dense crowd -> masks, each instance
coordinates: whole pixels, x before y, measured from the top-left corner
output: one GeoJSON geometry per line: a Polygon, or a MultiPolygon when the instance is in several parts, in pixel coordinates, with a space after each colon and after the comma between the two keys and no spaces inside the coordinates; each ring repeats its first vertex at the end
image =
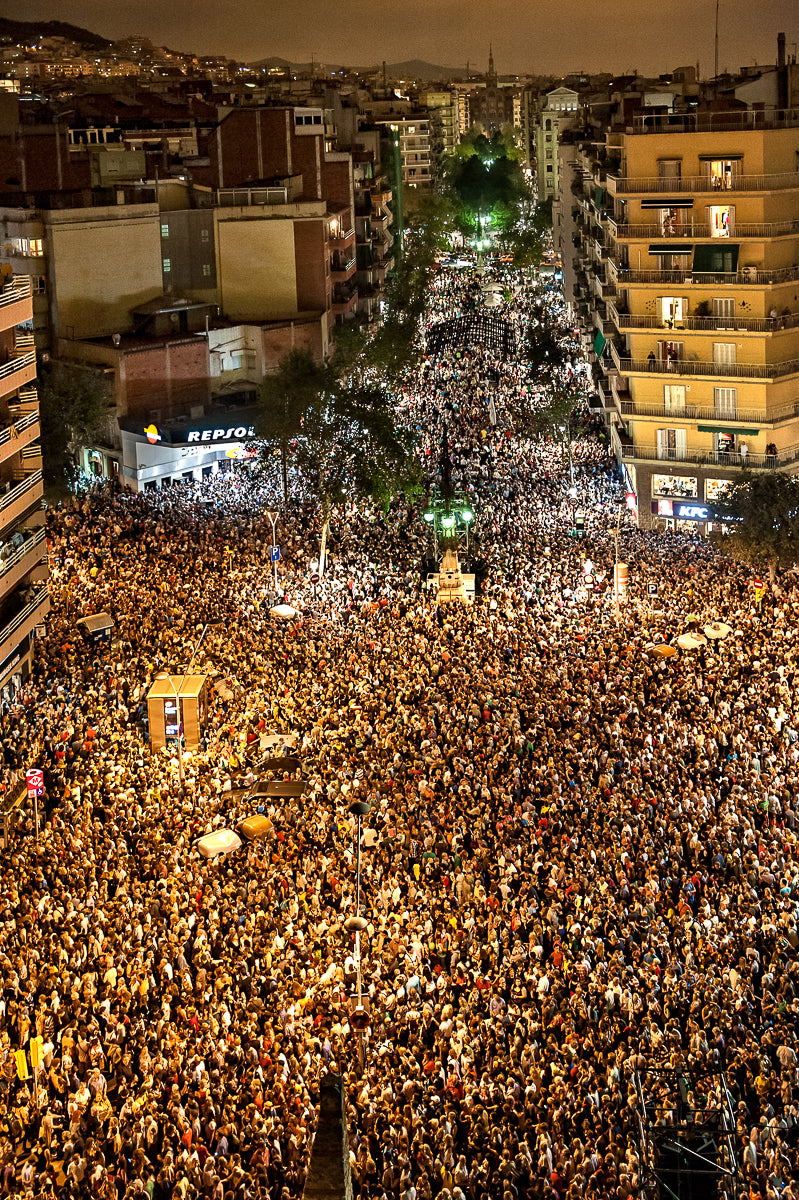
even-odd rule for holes
{"type": "MultiPolygon", "coordinates": [[[[617,502],[619,481],[600,432],[583,411],[570,428],[577,497],[569,494],[568,447],[560,437],[519,428],[520,397],[545,397],[523,358],[503,361],[475,345],[454,345],[422,363],[397,402],[433,482],[445,423],[456,486],[473,498],[486,586],[471,607],[437,608],[418,568],[430,548],[418,507],[399,499],[384,513],[354,502],[333,521],[321,583],[309,583],[309,562],[319,556],[319,514],[300,496],[279,515],[280,594],[301,616],[285,623],[271,616],[269,484],[250,481],[245,470],[138,496],[99,488],[48,516],[53,606],[31,679],[2,713],[3,786],[34,762],[47,770],[46,818],[37,844],[29,814],[20,816],[7,848],[0,908],[0,1018],[2,1195],[294,1200],[304,1190],[321,1079],[332,1070],[345,1080],[353,1187],[360,1200],[551,1200],[639,1196],[646,1174],[639,1128],[641,1097],[664,1126],[681,1119],[663,1073],[673,1067],[688,1081],[680,1104],[697,1128],[712,1126],[728,1086],[740,1169],[734,1195],[764,1200],[797,1196],[798,1067],[799,720],[796,697],[798,585],[789,573],[756,606],[748,574],[694,538],[641,532],[617,502]],[[195,665],[214,685],[201,747],[183,754],[148,749],[145,696],[159,670],[184,671],[207,624],[195,665]],[[266,753],[294,734],[306,784],[303,798],[261,803],[272,832],[224,859],[202,859],[195,840],[253,813],[246,794],[266,753]],[[357,976],[352,935],[343,926],[355,909],[356,799],[364,799],[362,972],[372,1017],[364,1036],[348,1025],[357,976]],[[731,625],[730,637],[664,659],[651,649],[713,618],[731,625]],[[113,615],[113,642],[88,643],[75,622],[99,610],[113,615]],[[610,589],[617,542],[631,573],[632,591],[617,615],[610,589]],[[18,1080],[14,1051],[43,1037],[39,1076],[18,1080]],[[575,503],[587,512],[585,540],[573,536],[575,503]]],[[[441,271],[431,295],[430,321],[481,303],[467,276],[441,271]]],[[[568,351],[576,395],[589,384],[556,292],[543,296],[568,351]]],[[[503,272],[504,303],[493,311],[523,329],[530,298],[516,275],[503,272]]]]}

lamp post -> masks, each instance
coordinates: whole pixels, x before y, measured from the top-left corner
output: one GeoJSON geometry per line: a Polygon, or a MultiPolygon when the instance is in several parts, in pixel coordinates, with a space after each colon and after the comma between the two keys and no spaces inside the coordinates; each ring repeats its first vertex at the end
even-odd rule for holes
{"type": "Polygon", "coordinates": [[[275,594],[277,597],[278,591],[277,568],[277,558],[274,553],[276,546],[276,524],[278,517],[278,513],[274,511],[265,510],[265,514],[270,521],[272,533],[272,555],[274,570],[274,586],[275,594]]]}
{"type": "Polygon", "coordinates": [[[560,432],[566,435],[565,440],[567,444],[570,480],[570,488],[575,489],[574,470],[572,452],[572,448],[570,422],[569,418],[566,418],[565,424],[559,426],[560,432]]]}
{"type": "MultiPolygon", "coordinates": [[[[368,1026],[369,1015],[363,1003],[360,936],[367,928],[369,922],[360,914],[361,892],[361,858],[362,818],[369,813],[371,807],[369,803],[362,800],[357,800],[350,804],[348,811],[357,818],[356,912],[344,922],[345,929],[355,935],[355,955],[357,998],[355,1009],[350,1015],[350,1025],[361,1035],[365,1032],[368,1026]]],[[[363,1038],[360,1036],[358,1053],[361,1069],[364,1064],[364,1055],[363,1038]]]]}

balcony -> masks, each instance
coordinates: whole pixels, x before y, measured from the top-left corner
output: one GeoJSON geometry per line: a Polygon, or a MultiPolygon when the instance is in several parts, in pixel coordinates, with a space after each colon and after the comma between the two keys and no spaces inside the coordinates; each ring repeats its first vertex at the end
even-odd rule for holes
{"type": "Polygon", "coordinates": [[[357,303],[359,293],[357,285],[349,283],[337,284],[333,287],[332,300],[333,311],[338,314],[342,314],[353,310],[357,303]]]}
{"type": "Polygon", "coordinates": [[[35,531],[20,531],[27,536],[24,541],[4,559],[0,559],[0,596],[6,595],[23,580],[46,555],[46,531],[43,527],[35,531]]]}
{"type": "Polygon", "coordinates": [[[642,114],[634,116],[632,128],[627,131],[637,134],[699,133],[760,130],[787,129],[799,127],[799,108],[785,108],[769,107],[756,109],[717,111],[694,111],[682,113],[642,114]]]}
{"type": "Polygon", "coordinates": [[[799,189],[799,172],[788,172],[777,174],[743,175],[731,176],[728,186],[720,187],[709,175],[674,178],[649,177],[633,178],[608,175],[606,181],[608,192],[612,194],[644,194],[648,193],[674,195],[685,193],[709,193],[716,195],[732,192],[766,192],[790,189],[799,189]]]}
{"type": "Polygon", "coordinates": [[[743,425],[750,427],[770,428],[781,423],[799,419],[799,401],[777,408],[765,410],[748,410],[737,407],[733,410],[707,406],[687,404],[680,406],[634,401],[626,394],[619,398],[619,410],[624,417],[634,417],[676,420],[691,422],[707,422],[715,424],[743,425]]]}
{"type": "Polygon", "coordinates": [[[352,255],[335,253],[331,257],[330,261],[331,273],[340,280],[348,278],[353,274],[356,266],[356,257],[354,253],[352,255]]]}
{"type": "Polygon", "coordinates": [[[50,608],[50,596],[46,586],[38,589],[31,600],[0,628],[0,661],[4,661],[28,635],[32,633],[37,624],[44,620],[50,608]]]}
{"type": "Polygon", "coordinates": [[[4,428],[0,428],[0,463],[14,456],[39,438],[40,432],[38,405],[36,410],[27,413],[4,428]]]}
{"type": "Polygon", "coordinates": [[[770,455],[750,453],[744,456],[739,453],[732,453],[708,450],[673,450],[660,448],[656,445],[633,444],[629,439],[620,439],[616,457],[632,460],[689,463],[709,467],[760,469],[777,469],[791,466],[799,462],[799,444],[778,451],[777,455],[770,455]]]}
{"type": "Polygon", "coordinates": [[[14,276],[0,289],[0,329],[10,329],[31,320],[33,315],[31,289],[31,282],[28,277],[14,276]]]}
{"type": "MultiPolygon", "coordinates": [[[[669,364],[664,360],[635,359],[618,357],[617,368],[623,374],[651,374],[664,375],[671,379],[691,377],[757,379],[769,381],[799,373],[799,359],[767,364],[737,363],[717,363],[691,359],[673,360],[669,364]]],[[[613,342],[609,342],[615,362],[618,351],[613,342]]]]}
{"type": "MultiPolygon", "coordinates": [[[[706,222],[696,223],[686,223],[665,230],[659,223],[651,224],[620,223],[616,225],[616,240],[642,240],[659,239],[665,241],[684,238],[694,240],[716,240],[721,246],[727,239],[716,236],[706,222]]],[[[753,223],[737,222],[730,228],[729,238],[734,240],[751,239],[768,239],[799,234],[799,221],[786,220],[779,222],[753,223]]]]}
{"type": "Polygon", "coordinates": [[[12,524],[35,504],[41,502],[43,493],[42,470],[38,469],[29,474],[3,494],[0,494],[0,529],[12,524]]]}
{"type": "Polygon", "coordinates": [[[36,355],[35,350],[31,350],[10,359],[0,366],[0,395],[4,395],[21,387],[25,384],[30,382],[36,378],[36,355]]]}
{"type": "Polygon", "coordinates": [[[350,243],[355,239],[355,231],[354,227],[343,228],[332,226],[329,234],[331,250],[337,251],[340,255],[350,243]]]}
{"type": "Polygon", "coordinates": [[[759,285],[771,286],[796,281],[799,277],[799,265],[768,270],[745,266],[736,272],[694,272],[690,267],[661,270],[631,270],[614,263],[619,285],[624,286],[630,284],[688,284],[712,286],[730,286],[743,287],[759,285]]]}
{"type": "Polygon", "coordinates": [[[619,330],[667,330],[671,333],[678,331],[711,332],[746,332],[762,334],[773,334],[799,327],[799,314],[789,314],[772,318],[750,318],[735,316],[686,317],[669,325],[663,319],[656,316],[632,314],[618,311],[614,305],[609,303],[609,312],[619,330]]]}

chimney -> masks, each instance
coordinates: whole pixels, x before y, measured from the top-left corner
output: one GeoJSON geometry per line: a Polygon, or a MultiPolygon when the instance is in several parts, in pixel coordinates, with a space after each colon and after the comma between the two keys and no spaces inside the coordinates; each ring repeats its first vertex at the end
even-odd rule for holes
{"type": "Polygon", "coordinates": [[[786,65],[786,40],[784,32],[779,32],[778,37],[777,78],[777,103],[778,109],[783,110],[788,107],[788,69],[786,65]]]}

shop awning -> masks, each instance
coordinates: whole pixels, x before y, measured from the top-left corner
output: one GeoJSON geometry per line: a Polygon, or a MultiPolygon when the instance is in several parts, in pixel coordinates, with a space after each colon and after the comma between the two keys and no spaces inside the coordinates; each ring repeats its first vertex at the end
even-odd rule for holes
{"type": "Polygon", "coordinates": [[[678,197],[676,198],[643,199],[641,202],[641,208],[652,208],[656,209],[663,208],[693,208],[693,198],[678,197]]]}
{"type": "Polygon", "coordinates": [[[717,426],[701,424],[697,426],[697,431],[706,433],[717,434],[722,434],[730,436],[734,433],[740,436],[757,436],[761,430],[755,428],[747,429],[742,429],[738,428],[731,430],[729,426],[717,426]]]}
{"type": "Polygon", "coordinates": [[[724,242],[724,245],[705,244],[696,246],[694,251],[693,270],[697,272],[718,273],[735,273],[737,268],[740,245],[724,242]]]}
{"type": "Polygon", "coordinates": [[[699,161],[740,161],[744,157],[742,153],[722,153],[718,152],[714,154],[702,154],[698,155],[699,161]]]}
{"type": "Polygon", "coordinates": [[[598,330],[593,341],[593,349],[598,358],[602,353],[606,344],[606,338],[600,330],[598,330]]]}
{"type": "Polygon", "coordinates": [[[679,243],[653,244],[648,247],[648,253],[651,255],[683,255],[688,256],[693,252],[694,248],[693,244],[686,244],[681,242],[679,243]]]}

